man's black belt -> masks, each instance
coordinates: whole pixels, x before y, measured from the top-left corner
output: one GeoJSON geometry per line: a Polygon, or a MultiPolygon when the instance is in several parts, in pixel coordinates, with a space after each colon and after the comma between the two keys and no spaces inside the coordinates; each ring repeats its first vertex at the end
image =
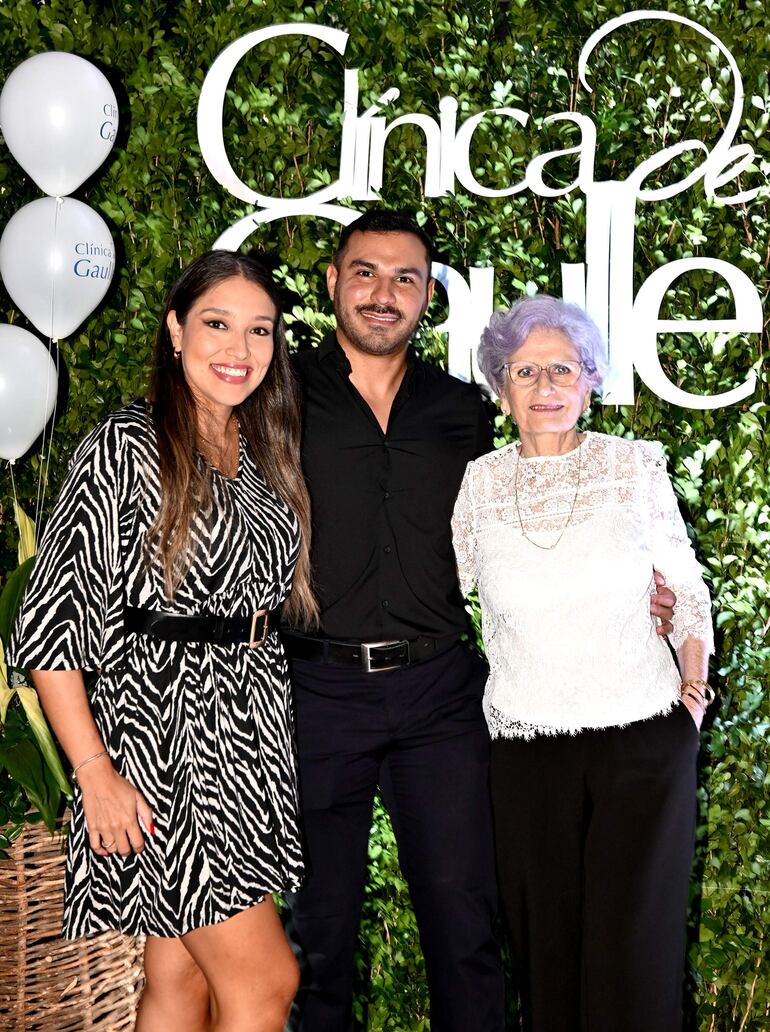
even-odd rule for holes
{"type": "Polygon", "coordinates": [[[284,631],[282,638],[286,652],[294,658],[331,665],[345,665],[357,667],[364,672],[376,672],[401,668],[429,659],[447,650],[460,640],[460,633],[438,638],[423,636],[417,638],[382,642],[353,642],[311,637],[284,631]]]}
{"type": "Polygon", "coordinates": [[[241,617],[185,615],[171,614],[143,608],[125,606],[124,611],[124,627],[127,632],[148,635],[170,641],[193,642],[228,645],[233,644],[247,644],[253,648],[263,645],[270,632],[277,629],[279,622],[279,609],[260,609],[247,616],[241,617]]]}

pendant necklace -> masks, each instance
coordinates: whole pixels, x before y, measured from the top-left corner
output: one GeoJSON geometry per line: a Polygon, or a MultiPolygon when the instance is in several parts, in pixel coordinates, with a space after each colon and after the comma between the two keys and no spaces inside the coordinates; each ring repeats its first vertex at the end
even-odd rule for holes
{"type": "Polygon", "coordinates": [[[575,490],[567,519],[560,530],[557,539],[551,544],[543,545],[531,538],[527,532],[523,522],[519,506],[518,493],[519,471],[521,457],[520,444],[517,450],[517,459],[514,486],[514,499],[516,512],[522,533],[525,539],[540,550],[552,550],[558,545],[571,521],[574,511],[579,490],[581,477],[582,446],[579,442],[577,449],[577,473],[575,490]]]}

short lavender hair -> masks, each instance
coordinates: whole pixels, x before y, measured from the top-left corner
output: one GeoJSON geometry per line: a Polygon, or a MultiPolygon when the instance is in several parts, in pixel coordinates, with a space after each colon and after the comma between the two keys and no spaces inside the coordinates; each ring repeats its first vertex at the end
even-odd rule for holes
{"type": "Polygon", "coordinates": [[[510,355],[522,347],[532,332],[538,329],[552,329],[561,332],[576,349],[583,367],[583,373],[595,389],[599,387],[607,371],[606,351],[600,331],[594,322],[580,307],[545,294],[526,297],[515,303],[510,310],[501,309],[494,312],[487,327],[483,332],[478,351],[478,364],[487,381],[499,392],[503,386],[505,373],[503,367],[510,355]]]}

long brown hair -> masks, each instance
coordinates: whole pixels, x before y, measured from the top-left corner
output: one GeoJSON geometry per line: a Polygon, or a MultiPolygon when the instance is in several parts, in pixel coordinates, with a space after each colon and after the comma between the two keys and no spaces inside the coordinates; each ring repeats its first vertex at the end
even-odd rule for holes
{"type": "Polygon", "coordinates": [[[284,608],[290,622],[312,626],[317,622],[318,607],[312,590],[309,551],[311,522],[309,497],[300,463],[300,412],[298,387],[289,361],[279,295],[270,272],[253,257],[218,249],[204,254],[187,266],[172,289],[156,337],[150,396],[160,459],[161,504],[157,517],[148,533],[148,553],[162,562],[166,593],[172,598],[191,561],[191,528],[196,511],[209,511],[212,500],[211,471],[201,460],[196,402],[180,363],[174,356],[167,320],[172,310],[182,325],[193,304],[208,290],[230,277],[242,277],[264,290],[277,310],[273,358],[261,384],[235,409],[245,444],[268,485],[298,517],[301,534],[300,549],[291,592],[284,608]]]}

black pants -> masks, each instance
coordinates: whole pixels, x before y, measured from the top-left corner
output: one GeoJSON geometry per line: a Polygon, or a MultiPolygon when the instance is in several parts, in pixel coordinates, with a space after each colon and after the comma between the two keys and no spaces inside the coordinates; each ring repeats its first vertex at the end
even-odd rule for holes
{"type": "Polygon", "coordinates": [[[681,1032],[688,882],[693,853],[698,732],[684,705],[677,705],[672,713],[627,726],[531,740],[495,740],[492,744],[492,788],[500,889],[511,933],[514,973],[521,992],[526,1028],[536,1032],[681,1032]]]}
{"type": "Polygon", "coordinates": [[[374,795],[378,785],[391,817],[418,924],[431,998],[432,1032],[501,1032],[504,1026],[501,960],[493,929],[496,904],[494,853],[488,778],[489,742],[480,703],[488,670],[480,659],[460,644],[430,661],[399,670],[369,674],[339,666],[293,661],[302,810],[309,875],[301,890],[290,898],[290,932],[304,955],[303,985],[297,998],[298,1027],[305,1032],[347,1032],[352,1028],[351,1007],[354,954],[367,875],[367,847],[374,795]]]}

